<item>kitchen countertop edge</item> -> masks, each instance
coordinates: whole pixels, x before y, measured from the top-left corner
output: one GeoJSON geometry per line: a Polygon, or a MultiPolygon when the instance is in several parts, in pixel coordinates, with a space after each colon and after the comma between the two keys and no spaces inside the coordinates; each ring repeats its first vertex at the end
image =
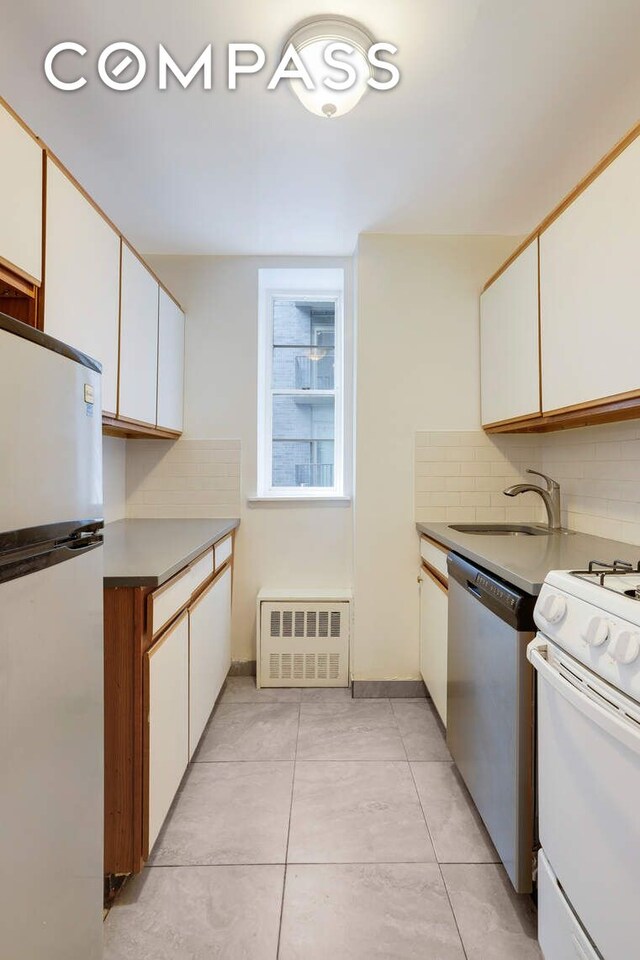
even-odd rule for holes
{"type": "Polygon", "coordinates": [[[578,532],[554,533],[545,538],[510,538],[463,534],[452,530],[446,522],[416,522],[417,531],[453,552],[474,563],[527,593],[534,596],[540,593],[545,577],[550,570],[583,569],[592,559],[607,560],[613,558],[638,562],[640,548],[634,545],[578,532]],[[533,554],[541,540],[546,549],[543,557],[533,554]]]}
{"type": "MultiPolygon", "coordinates": [[[[113,573],[105,574],[102,582],[105,589],[120,587],[148,587],[155,588],[160,587],[204,552],[239,527],[240,523],[240,518],[227,518],[219,520],[215,518],[201,521],[203,525],[216,524],[216,528],[209,531],[205,537],[195,536],[193,542],[186,551],[179,550],[168,566],[164,566],[159,572],[144,574],[120,574],[113,573]]],[[[141,522],[134,520],[129,521],[125,520],[105,525],[105,552],[109,547],[109,527],[119,523],[123,524],[141,522]]],[[[176,522],[158,519],[157,521],[144,521],[160,525],[166,523],[176,522]]],[[[112,565],[117,566],[117,562],[112,565]]]]}

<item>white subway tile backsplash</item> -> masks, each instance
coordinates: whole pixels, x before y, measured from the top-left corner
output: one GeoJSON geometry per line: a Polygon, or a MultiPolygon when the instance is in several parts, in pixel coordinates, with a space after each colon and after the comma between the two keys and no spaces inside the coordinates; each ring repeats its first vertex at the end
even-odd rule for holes
{"type": "Polygon", "coordinates": [[[416,519],[439,521],[543,521],[547,513],[536,494],[523,494],[513,500],[503,497],[504,488],[518,481],[542,482],[525,474],[526,467],[542,470],[561,481],[563,501],[563,523],[570,528],[600,536],[640,544],[640,421],[603,425],[540,435],[488,435],[481,431],[417,432],[415,440],[416,519]],[[438,494],[457,494],[460,500],[443,508],[438,494]],[[428,491],[429,499],[423,501],[421,491],[428,491]],[[428,486],[420,487],[427,480],[428,486]]]}
{"type": "Polygon", "coordinates": [[[128,441],[126,470],[127,480],[127,513],[129,517],[179,518],[226,517],[238,516],[240,512],[240,469],[241,445],[239,440],[199,439],[181,439],[174,442],[154,441],[128,441]]]}

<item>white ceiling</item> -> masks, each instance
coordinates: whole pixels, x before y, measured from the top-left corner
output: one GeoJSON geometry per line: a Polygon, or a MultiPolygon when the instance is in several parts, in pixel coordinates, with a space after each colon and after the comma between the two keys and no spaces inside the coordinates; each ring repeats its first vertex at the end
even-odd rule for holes
{"type": "Polygon", "coordinates": [[[527,232],[637,119],[640,89],[637,47],[640,33],[640,3],[634,0],[232,0],[25,0],[12,0],[5,6],[0,41],[0,92],[59,156],[136,245],[146,253],[249,254],[350,254],[360,232],[521,234],[527,232]],[[224,90],[224,52],[229,41],[254,41],[263,45],[274,62],[292,25],[317,12],[346,14],[362,21],[378,39],[397,43],[403,80],[393,93],[369,93],[351,115],[331,122],[308,114],[285,86],[266,93],[267,74],[241,79],[237,92],[224,90]],[[118,94],[100,85],[94,73],[97,55],[108,42],[125,39],[148,52],[152,69],[140,88],[118,94]],[[159,41],[186,68],[210,41],[216,54],[214,90],[156,90],[153,66],[159,41]],[[57,92],[45,81],[42,66],[45,53],[56,41],[82,41],[92,56],[90,83],[78,93],[57,92]]]}

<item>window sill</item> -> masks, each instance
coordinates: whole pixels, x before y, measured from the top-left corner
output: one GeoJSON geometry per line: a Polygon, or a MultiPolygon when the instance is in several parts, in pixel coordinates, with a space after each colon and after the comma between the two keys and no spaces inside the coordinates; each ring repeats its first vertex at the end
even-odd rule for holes
{"type": "Polygon", "coordinates": [[[281,503],[298,505],[320,503],[351,504],[352,497],[345,495],[340,496],[336,495],[284,496],[273,496],[265,495],[263,496],[253,496],[247,497],[248,504],[276,504],[281,503]]]}

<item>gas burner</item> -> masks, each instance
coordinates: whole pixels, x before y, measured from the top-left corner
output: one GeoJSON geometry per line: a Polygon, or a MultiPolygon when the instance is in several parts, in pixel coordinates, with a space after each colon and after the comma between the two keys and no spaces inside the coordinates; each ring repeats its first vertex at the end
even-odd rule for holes
{"type": "Polygon", "coordinates": [[[610,590],[615,593],[622,594],[636,600],[640,600],[640,561],[635,566],[629,562],[616,559],[612,561],[604,561],[594,560],[589,562],[587,570],[571,571],[572,575],[610,590]],[[635,575],[638,579],[638,584],[632,588],[628,589],[628,581],[624,583],[623,578],[631,575],[635,575]]]}

